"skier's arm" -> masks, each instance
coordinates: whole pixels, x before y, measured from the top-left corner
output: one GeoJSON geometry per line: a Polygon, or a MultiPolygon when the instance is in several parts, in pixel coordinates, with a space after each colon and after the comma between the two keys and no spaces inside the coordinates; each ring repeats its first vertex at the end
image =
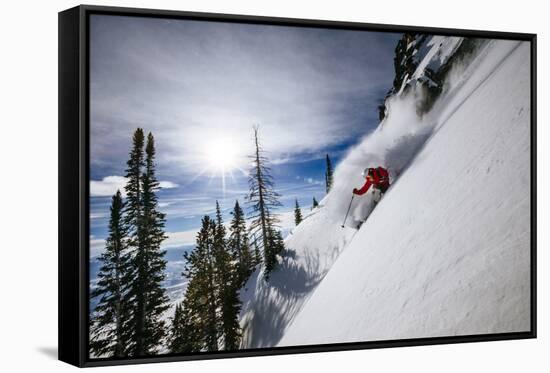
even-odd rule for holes
{"type": "Polygon", "coordinates": [[[353,190],[353,193],[357,195],[362,195],[366,193],[370,187],[371,186],[371,182],[368,178],[365,184],[364,184],[362,188],[358,190],[356,189],[353,190]]]}

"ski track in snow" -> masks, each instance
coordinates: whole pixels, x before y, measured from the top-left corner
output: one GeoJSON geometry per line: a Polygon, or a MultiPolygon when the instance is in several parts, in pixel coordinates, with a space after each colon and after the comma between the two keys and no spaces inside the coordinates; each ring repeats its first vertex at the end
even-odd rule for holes
{"type": "MultiPolygon", "coordinates": [[[[424,120],[437,125],[411,163],[404,168],[398,179],[347,247],[338,249],[341,254],[299,308],[279,331],[279,346],[413,338],[456,335],[529,331],[530,205],[529,194],[530,150],[529,44],[493,40],[479,55],[461,81],[440,100],[424,120]]],[[[334,242],[339,234],[335,228],[312,221],[291,237],[299,243],[298,236],[329,235],[334,242]]],[[[339,210],[325,206],[315,218],[331,220],[323,216],[339,210]]],[[[337,203],[329,194],[324,203],[337,203]]]]}

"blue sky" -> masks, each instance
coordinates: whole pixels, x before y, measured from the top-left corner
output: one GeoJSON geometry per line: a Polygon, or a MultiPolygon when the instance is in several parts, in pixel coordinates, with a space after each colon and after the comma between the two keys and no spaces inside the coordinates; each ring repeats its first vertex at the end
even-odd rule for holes
{"type": "Polygon", "coordinates": [[[123,176],[133,131],[139,126],[155,136],[157,151],[157,174],[163,188],[159,192],[161,210],[167,214],[166,230],[169,236],[164,247],[176,247],[191,244],[203,214],[212,214],[217,198],[227,221],[236,198],[244,205],[253,132],[252,127],[258,125],[262,144],[272,163],[273,176],[283,204],[282,212],[291,211],[296,197],[304,208],[310,208],[313,196],[320,200],[324,197],[325,154],[329,153],[335,166],[350,147],[377,125],[377,107],[392,84],[394,49],[400,34],[196,21],[98,15],[92,15],[90,25],[90,41],[91,251],[92,257],[100,252],[106,237],[110,197],[124,182],[123,176]]]}

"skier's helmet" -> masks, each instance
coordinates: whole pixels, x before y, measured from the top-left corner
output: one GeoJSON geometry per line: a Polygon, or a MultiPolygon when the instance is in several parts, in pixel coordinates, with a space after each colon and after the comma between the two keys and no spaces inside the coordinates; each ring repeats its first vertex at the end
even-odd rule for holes
{"type": "Polygon", "coordinates": [[[373,168],[365,168],[362,173],[362,176],[365,178],[367,178],[367,176],[372,175],[374,170],[373,168]]]}

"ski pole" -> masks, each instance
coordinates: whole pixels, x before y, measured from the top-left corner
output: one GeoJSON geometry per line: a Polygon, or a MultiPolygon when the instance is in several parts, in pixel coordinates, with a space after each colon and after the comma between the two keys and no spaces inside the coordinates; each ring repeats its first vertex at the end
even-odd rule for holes
{"type": "Polygon", "coordinates": [[[346,220],[347,220],[347,217],[351,208],[352,203],[354,198],[354,194],[352,194],[352,195],[349,206],[348,207],[345,217],[344,221],[341,227],[344,228],[346,220]]]}

